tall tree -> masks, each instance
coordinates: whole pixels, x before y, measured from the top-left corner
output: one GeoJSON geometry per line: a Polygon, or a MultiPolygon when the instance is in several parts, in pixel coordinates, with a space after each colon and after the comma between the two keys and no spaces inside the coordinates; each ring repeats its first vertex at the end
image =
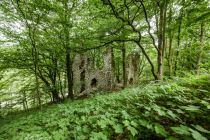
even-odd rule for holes
{"type": "Polygon", "coordinates": [[[69,17],[72,9],[73,9],[75,5],[75,1],[72,1],[71,6],[71,8],[69,8],[69,0],[63,0],[62,2],[64,11],[63,16],[63,23],[62,23],[64,34],[64,47],[66,51],[66,70],[67,74],[68,90],[68,97],[72,99],[74,98],[73,91],[73,76],[72,65],[71,54],[72,52],[69,41],[70,41],[70,39],[69,34],[70,36],[69,28],[72,26],[70,22],[70,17],[69,17]]]}

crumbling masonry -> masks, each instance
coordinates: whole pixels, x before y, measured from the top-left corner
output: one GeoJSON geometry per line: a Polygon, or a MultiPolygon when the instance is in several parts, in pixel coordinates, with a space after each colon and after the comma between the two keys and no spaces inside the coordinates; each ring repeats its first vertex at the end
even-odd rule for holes
{"type": "MultiPolygon", "coordinates": [[[[74,59],[73,64],[73,70],[74,90],[74,94],[87,94],[92,92],[96,90],[112,90],[116,88],[116,78],[114,70],[114,66],[112,61],[114,60],[113,56],[112,49],[107,49],[106,53],[104,55],[104,64],[102,69],[95,69],[91,67],[91,58],[87,56],[89,55],[83,54],[77,54],[74,59]]],[[[138,82],[139,74],[138,70],[139,66],[139,55],[140,54],[136,53],[134,54],[130,54],[128,57],[127,73],[128,79],[128,84],[135,84],[138,82]]]]}

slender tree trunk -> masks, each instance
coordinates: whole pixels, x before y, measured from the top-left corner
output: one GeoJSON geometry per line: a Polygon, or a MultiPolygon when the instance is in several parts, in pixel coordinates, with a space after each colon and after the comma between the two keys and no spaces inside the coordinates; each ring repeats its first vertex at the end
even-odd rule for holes
{"type": "Polygon", "coordinates": [[[200,31],[200,45],[198,57],[197,61],[196,70],[196,74],[199,75],[200,73],[200,67],[202,59],[202,56],[204,44],[204,29],[205,31],[204,26],[204,22],[201,22],[200,31]]]}
{"type": "Polygon", "coordinates": [[[38,69],[39,75],[38,75],[40,79],[44,82],[46,86],[49,90],[50,91],[53,98],[53,102],[57,102],[61,101],[61,97],[60,99],[56,86],[56,77],[53,75],[57,73],[48,72],[51,73],[49,79],[50,77],[50,82],[44,77],[40,69],[38,69]]]}
{"type": "Polygon", "coordinates": [[[123,43],[122,50],[122,68],[123,74],[122,72],[123,78],[123,87],[126,87],[127,85],[127,80],[126,67],[126,52],[125,43],[123,43]]]}
{"type": "Polygon", "coordinates": [[[36,87],[36,94],[38,102],[38,104],[41,108],[41,98],[39,90],[39,86],[38,71],[37,71],[38,57],[36,48],[35,44],[34,47],[31,49],[35,51],[31,53],[34,54],[34,69],[35,73],[36,87]]]}
{"type": "Polygon", "coordinates": [[[67,77],[67,81],[68,85],[67,83],[68,91],[68,98],[74,99],[72,98],[74,98],[73,91],[73,75],[72,68],[72,64],[70,58],[71,60],[70,51],[68,48],[66,51],[66,65],[67,77]]]}
{"type": "Polygon", "coordinates": [[[24,111],[27,111],[28,107],[27,106],[27,102],[26,95],[25,91],[23,91],[23,95],[22,102],[24,111]]]}
{"type": "Polygon", "coordinates": [[[117,63],[116,69],[117,67],[116,77],[117,83],[120,83],[120,65],[121,67],[120,63],[121,64],[118,60],[117,62],[116,65],[117,63]]]}
{"type": "Polygon", "coordinates": [[[140,43],[141,42],[135,41],[136,43],[142,51],[143,55],[145,56],[151,67],[151,71],[154,78],[154,80],[158,80],[158,77],[155,72],[155,68],[150,58],[144,48],[140,43]]]}
{"type": "Polygon", "coordinates": [[[168,61],[169,73],[169,77],[171,77],[173,68],[172,65],[173,67],[172,62],[172,55],[173,57],[172,48],[172,43],[173,39],[170,35],[169,42],[169,48],[168,52],[169,50],[168,55],[168,61]]]}
{"type": "Polygon", "coordinates": [[[167,45],[166,30],[166,25],[167,19],[166,21],[167,15],[167,10],[168,4],[167,0],[165,0],[164,6],[163,11],[164,9],[163,16],[163,52],[162,53],[164,58],[166,50],[167,49],[167,45]]]}
{"type": "Polygon", "coordinates": [[[158,74],[158,80],[163,80],[163,60],[162,53],[162,49],[159,48],[158,57],[157,59],[158,63],[158,71],[157,76],[158,74]]]}
{"type": "MultiPolygon", "coordinates": [[[[59,90],[57,90],[61,93],[63,101],[65,98],[63,88],[61,76],[62,73],[60,69],[61,69],[60,66],[60,64],[58,63],[56,63],[57,73],[58,78],[59,90]]],[[[58,61],[58,60],[57,59],[57,61],[58,61]]]]}
{"type": "Polygon", "coordinates": [[[139,70],[139,76],[141,76],[141,74],[142,74],[144,69],[146,65],[145,61],[145,57],[142,55],[140,55],[140,59],[139,70]]]}
{"type": "MultiPolygon", "coordinates": [[[[173,55],[172,48],[173,38],[172,29],[169,29],[169,36],[168,34],[169,39],[168,37],[169,41],[167,42],[169,42],[168,51],[168,62],[169,76],[170,78],[172,75],[173,68],[172,65],[173,67],[172,63],[173,59],[172,61],[173,55]]],[[[170,6],[169,17],[169,21],[168,26],[170,27],[171,26],[172,18],[172,10],[170,6]]]]}
{"type": "MultiPolygon", "coordinates": [[[[63,77],[64,75],[64,88],[63,86],[64,90],[64,94],[66,97],[67,89],[66,91],[67,87],[67,75],[65,70],[63,77]]],[[[63,68],[66,69],[66,66],[63,68]]]]}
{"type": "Polygon", "coordinates": [[[163,52],[164,50],[163,45],[164,35],[163,31],[164,25],[164,3],[162,4],[160,4],[160,12],[159,25],[158,44],[158,54],[157,58],[158,70],[157,74],[158,78],[158,80],[163,80],[163,52]]]}
{"type": "Polygon", "coordinates": [[[60,102],[61,100],[60,95],[59,97],[59,93],[57,89],[56,82],[56,78],[55,76],[52,82],[53,87],[52,88],[52,92],[53,98],[55,102],[60,102]]]}
{"type": "Polygon", "coordinates": [[[165,37],[166,27],[166,15],[168,3],[168,0],[164,0],[161,2],[159,2],[159,6],[158,4],[160,10],[159,13],[159,25],[158,30],[159,28],[158,33],[158,54],[157,59],[158,73],[157,71],[158,80],[163,80],[163,72],[164,68],[162,67],[164,67],[163,60],[166,47],[166,41],[165,37]]]}
{"type": "MultiPolygon", "coordinates": [[[[163,31],[164,25],[164,10],[166,2],[166,0],[162,1],[164,2],[158,2],[156,3],[158,6],[160,10],[159,13],[159,18],[158,20],[157,11],[155,11],[156,26],[157,30],[158,40],[158,47],[155,42],[156,42],[154,37],[153,36],[150,31],[151,30],[151,26],[149,21],[148,18],[147,12],[145,7],[143,1],[140,1],[141,4],[143,8],[145,19],[148,25],[148,32],[153,42],[153,46],[156,48],[157,52],[157,63],[158,69],[157,74],[155,73],[154,66],[148,55],[143,48],[139,47],[142,49],[142,53],[143,53],[150,64],[151,66],[151,70],[153,75],[156,81],[157,80],[162,80],[163,78],[163,49],[164,51],[163,44],[163,39],[164,35],[163,31]]],[[[134,31],[138,31],[135,29],[136,28],[131,25],[134,31]]]]}
{"type": "Polygon", "coordinates": [[[57,89],[57,85],[56,87],[57,83],[57,73],[58,69],[57,60],[58,62],[56,54],[52,54],[53,67],[51,76],[50,77],[52,85],[52,89],[51,90],[54,102],[58,102],[62,100],[61,99],[59,95],[59,93],[57,89]]]}
{"type": "Polygon", "coordinates": [[[51,91],[53,99],[53,102],[57,102],[61,101],[61,99],[58,94],[58,92],[56,88],[52,88],[51,91]]]}
{"type": "Polygon", "coordinates": [[[25,102],[26,110],[28,110],[28,104],[27,100],[26,93],[24,93],[25,95],[24,94],[25,102]]]}
{"type": "MultiPolygon", "coordinates": [[[[38,55],[36,42],[35,37],[36,31],[36,27],[34,24],[33,26],[29,23],[25,14],[21,7],[20,1],[16,1],[17,7],[17,11],[19,11],[21,16],[22,16],[26,26],[28,30],[28,35],[30,42],[30,43],[32,47],[31,50],[32,48],[32,56],[34,68],[35,81],[36,85],[36,99],[38,100],[38,104],[41,108],[41,98],[39,90],[38,72],[37,70],[38,64],[38,55]]],[[[36,22],[39,23],[39,21],[36,22]]]]}
{"type": "Polygon", "coordinates": [[[64,101],[65,98],[65,95],[64,94],[62,82],[61,77],[61,71],[58,70],[58,76],[59,84],[60,92],[64,101]]]}
{"type": "Polygon", "coordinates": [[[111,52],[111,67],[112,71],[111,76],[112,76],[111,79],[111,81],[112,79],[111,84],[112,82],[111,87],[112,85],[111,89],[114,89],[115,87],[116,76],[115,78],[116,72],[115,66],[116,64],[115,63],[114,50],[113,48],[110,48],[111,50],[110,54],[111,52]]]}
{"type": "MultiPolygon", "coordinates": [[[[133,32],[138,33],[138,40],[133,39],[133,40],[138,46],[142,51],[143,55],[145,55],[145,56],[151,67],[151,71],[153,76],[155,80],[158,80],[158,77],[155,71],[155,69],[154,65],[149,56],[142,45],[141,44],[141,32],[133,25],[133,21],[130,21],[130,19],[122,18],[124,17],[119,16],[119,14],[116,9],[114,5],[112,4],[111,0],[107,0],[106,2],[104,1],[103,0],[104,4],[109,5],[114,15],[117,19],[119,19],[125,23],[132,28],[133,32]]],[[[143,1],[139,1],[142,3],[143,3],[143,1]]],[[[153,39],[154,41],[154,38],[153,39]]],[[[155,46],[156,48],[156,45],[155,46]]]]}
{"type": "Polygon", "coordinates": [[[182,6],[179,16],[178,22],[179,26],[178,24],[178,29],[177,44],[177,49],[175,59],[174,70],[174,74],[176,77],[177,72],[176,74],[177,70],[178,60],[179,55],[180,43],[181,39],[180,38],[182,23],[183,13],[184,8],[185,0],[182,0],[182,6]]]}
{"type": "Polygon", "coordinates": [[[69,17],[70,19],[69,15],[68,0],[63,0],[64,11],[64,15],[63,19],[64,17],[63,29],[65,38],[64,41],[65,46],[64,47],[66,50],[66,68],[67,76],[67,80],[68,86],[67,84],[68,90],[68,98],[74,99],[72,98],[74,98],[73,91],[73,72],[72,67],[71,54],[71,50],[69,42],[70,41],[69,32],[69,23],[70,25],[69,17]]]}

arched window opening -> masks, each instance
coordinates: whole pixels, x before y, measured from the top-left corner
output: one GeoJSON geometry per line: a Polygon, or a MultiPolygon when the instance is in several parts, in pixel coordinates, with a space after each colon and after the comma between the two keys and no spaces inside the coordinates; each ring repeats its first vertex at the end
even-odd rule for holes
{"type": "Polygon", "coordinates": [[[97,86],[97,82],[96,78],[93,78],[91,81],[91,88],[95,88],[97,86]]]}

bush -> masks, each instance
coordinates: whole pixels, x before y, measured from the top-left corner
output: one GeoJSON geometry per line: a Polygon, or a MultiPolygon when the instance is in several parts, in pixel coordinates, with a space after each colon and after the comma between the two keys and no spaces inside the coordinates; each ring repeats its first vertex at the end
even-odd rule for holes
{"type": "Polygon", "coordinates": [[[2,139],[76,139],[81,140],[89,139],[94,140],[119,139],[166,139],[170,140],[177,139],[184,139],[207,140],[210,136],[210,125],[210,116],[209,91],[210,80],[208,76],[200,76],[202,77],[176,79],[166,82],[149,84],[135,88],[128,88],[117,93],[102,95],[83,100],[79,100],[72,102],[68,102],[51,106],[41,111],[35,111],[29,114],[22,114],[22,117],[10,121],[9,123],[1,125],[0,134],[2,139]]]}

